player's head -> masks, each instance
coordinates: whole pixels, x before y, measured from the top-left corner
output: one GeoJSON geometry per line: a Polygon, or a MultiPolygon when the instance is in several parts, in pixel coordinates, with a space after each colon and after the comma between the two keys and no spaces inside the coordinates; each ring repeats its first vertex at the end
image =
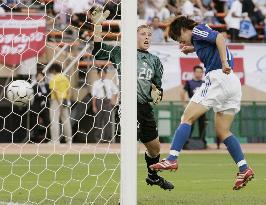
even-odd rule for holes
{"type": "Polygon", "coordinates": [[[43,81],[45,77],[44,73],[41,72],[37,72],[36,77],[37,82],[39,82],[43,81]]]}
{"type": "Polygon", "coordinates": [[[146,50],[150,47],[151,39],[152,34],[151,27],[147,25],[142,25],[137,28],[137,48],[141,50],[146,50]]]}
{"type": "Polygon", "coordinates": [[[55,63],[51,65],[50,70],[49,68],[50,73],[55,74],[60,73],[62,70],[62,66],[56,63],[55,63]]]}
{"type": "Polygon", "coordinates": [[[160,22],[160,21],[159,17],[156,16],[152,18],[152,22],[151,26],[156,29],[159,28],[160,22]]]}
{"type": "Polygon", "coordinates": [[[194,78],[197,80],[201,80],[203,76],[203,72],[204,73],[203,67],[199,66],[201,65],[197,65],[195,66],[194,66],[193,70],[194,74],[194,78]]]}
{"type": "Polygon", "coordinates": [[[191,45],[192,31],[194,27],[198,25],[198,23],[193,20],[188,18],[189,17],[182,16],[178,16],[172,21],[169,27],[169,31],[168,33],[170,38],[182,44],[189,45],[191,45]]]}
{"type": "Polygon", "coordinates": [[[105,68],[99,68],[97,69],[98,77],[101,79],[105,79],[107,74],[107,69],[105,68]]]}

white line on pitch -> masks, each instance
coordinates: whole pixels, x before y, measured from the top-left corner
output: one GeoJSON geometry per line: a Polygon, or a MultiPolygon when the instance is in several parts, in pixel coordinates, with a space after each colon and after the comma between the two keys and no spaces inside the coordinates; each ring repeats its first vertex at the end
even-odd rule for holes
{"type": "Polygon", "coordinates": [[[0,201],[0,205],[31,205],[29,204],[22,203],[24,204],[21,203],[15,202],[10,202],[0,201]]]}

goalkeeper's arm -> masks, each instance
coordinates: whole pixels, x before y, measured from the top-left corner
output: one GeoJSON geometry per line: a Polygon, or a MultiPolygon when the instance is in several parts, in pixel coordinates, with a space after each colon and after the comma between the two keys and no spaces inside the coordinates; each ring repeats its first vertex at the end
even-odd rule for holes
{"type": "Polygon", "coordinates": [[[102,25],[103,21],[105,21],[110,14],[110,11],[108,10],[107,9],[104,13],[102,9],[103,8],[97,7],[92,13],[92,22],[94,25],[94,42],[101,42],[102,40],[102,25]]]}
{"type": "Polygon", "coordinates": [[[154,104],[158,104],[162,99],[163,95],[162,82],[162,77],[164,69],[162,64],[159,58],[157,58],[156,63],[156,67],[154,77],[152,81],[152,85],[151,96],[153,98],[153,102],[154,104]]]}

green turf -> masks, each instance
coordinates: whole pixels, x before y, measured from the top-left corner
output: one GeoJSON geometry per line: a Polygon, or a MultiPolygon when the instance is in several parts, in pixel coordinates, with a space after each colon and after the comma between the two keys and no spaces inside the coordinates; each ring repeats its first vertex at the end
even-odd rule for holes
{"type": "MultiPolygon", "coordinates": [[[[28,204],[54,204],[61,205],[70,204],[77,205],[86,204],[101,205],[105,204],[112,205],[116,205],[119,197],[119,188],[118,184],[119,178],[119,158],[115,155],[83,155],[79,156],[75,155],[40,155],[36,156],[32,155],[4,155],[0,161],[0,204],[5,204],[2,202],[16,202],[28,204]]],[[[180,167],[177,173],[164,172],[160,174],[174,183],[175,187],[174,191],[164,191],[155,186],[151,187],[146,185],[145,181],[146,173],[144,159],[143,155],[139,155],[138,171],[138,205],[219,205],[266,205],[266,154],[248,154],[247,159],[251,164],[256,173],[255,179],[243,190],[236,191],[232,191],[233,182],[235,177],[236,169],[230,157],[224,154],[183,154],[180,159],[180,167]]]]}

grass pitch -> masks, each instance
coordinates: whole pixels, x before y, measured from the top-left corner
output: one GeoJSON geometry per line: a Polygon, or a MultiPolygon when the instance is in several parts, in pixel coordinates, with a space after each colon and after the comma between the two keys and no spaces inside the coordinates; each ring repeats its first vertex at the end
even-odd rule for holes
{"type": "MultiPolygon", "coordinates": [[[[119,194],[119,158],[115,155],[64,155],[55,154],[51,155],[3,155],[0,161],[0,204],[13,204],[8,202],[31,205],[34,204],[51,205],[49,204],[64,205],[69,204],[76,205],[87,204],[92,205],[117,205],[119,194]]],[[[180,166],[177,172],[166,172],[159,173],[168,180],[174,183],[175,189],[171,191],[165,191],[155,186],[148,186],[145,181],[146,173],[146,169],[144,159],[144,155],[139,155],[138,170],[138,205],[233,205],[237,204],[246,205],[266,205],[266,154],[249,154],[245,156],[255,172],[255,179],[247,185],[244,189],[237,191],[232,190],[234,180],[237,170],[229,155],[225,154],[182,154],[180,160],[180,166]]]]}

